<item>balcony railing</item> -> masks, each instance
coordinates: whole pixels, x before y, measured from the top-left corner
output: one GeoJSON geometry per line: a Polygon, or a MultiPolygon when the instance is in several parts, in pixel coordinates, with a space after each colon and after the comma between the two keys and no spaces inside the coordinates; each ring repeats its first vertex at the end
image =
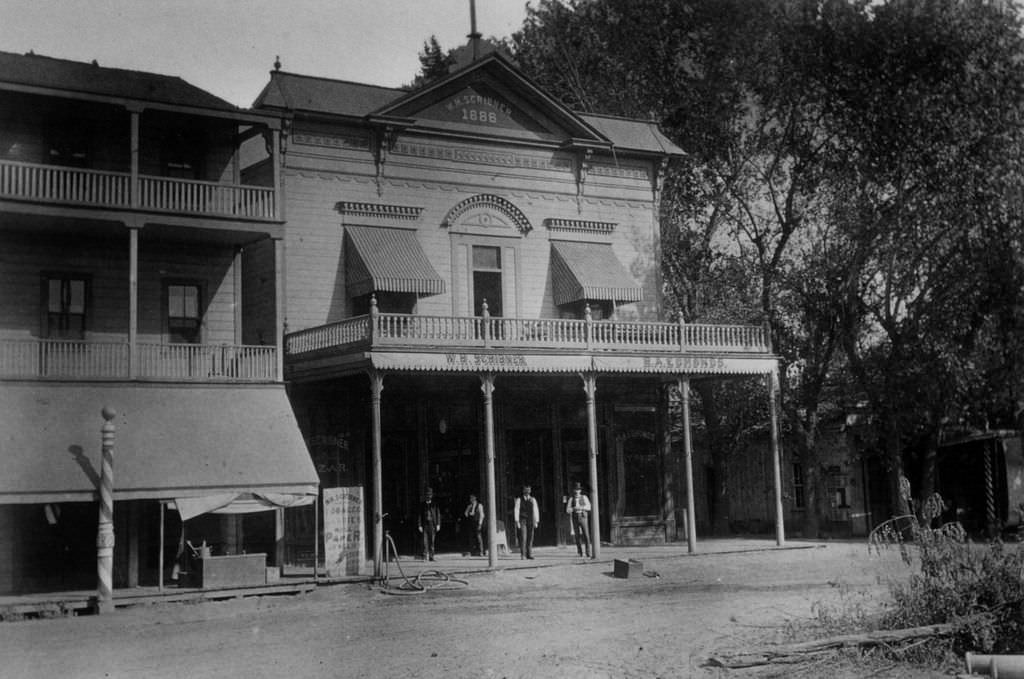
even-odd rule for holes
{"type": "MultiPolygon", "coordinates": [[[[133,208],[131,173],[113,172],[4,160],[0,160],[0,197],[43,202],[114,208],[133,208]]],[[[273,187],[243,185],[139,175],[139,200],[133,204],[140,210],[273,221],[276,215],[276,197],[273,187]]]]}
{"type": "Polygon", "coordinates": [[[506,349],[569,350],[591,352],[663,352],[771,353],[763,326],[579,320],[569,319],[528,319],[487,317],[452,317],[378,313],[353,318],[292,333],[286,337],[286,352],[292,356],[315,352],[352,350],[370,348],[439,346],[451,349],[506,349]]]}
{"type": "Polygon", "coordinates": [[[220,215],[272,220],[275,216],[274,205],[274,189],[269,187],[236,185],[205,181],[140,176],[140,204],[143,209],[180,213],[220,215]]]}
{"type": "Polygon", "coordinates": [[[133,364],[128,342],[100,342],[69,340],[27,339],[23,340],[0,340],[0,378],[112,379],[144,379],[213,382],[221,381],[240,382],[267,382],[277,380],[276,348],[271,346],[212,344],[172,344],[138,343],[133,364]]]}

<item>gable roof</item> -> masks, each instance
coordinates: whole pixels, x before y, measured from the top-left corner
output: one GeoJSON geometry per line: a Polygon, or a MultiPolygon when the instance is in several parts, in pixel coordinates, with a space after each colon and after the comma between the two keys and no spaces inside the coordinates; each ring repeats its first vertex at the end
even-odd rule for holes
{"type": "Polygon", "coordinates": [[[270,80],[253,104],[254,108],[264,107],[340,116],[364,117],[406,94],[406,90],[369,85],[320,77],[302,75],[279,71],[272,71],[270,80]]]}
{"type": "Polygon", "coordinates": [[[124,69],[103,67],[93,63],[80,62],[32,54],[19,54],[0,51],[0,85],[9,84],[116,98],[237,112],[237,108],[224,100],[177,77],[124,69]]]}
{"type": "MultiPolygon", "coordinates": [[[[309,114],[362,119],[395,119],[407,124],[434,103],[459,92],[462,87],[482,82],[500,87],[504,94],[515,97],[521,105],[552,126],[557,126],[574,144],[661,155],[682,155],[683,151],[663,134],[654,122],[575,112],[567,108],[526,77],[499,52],[493,52],[444,78],[418,89],[389,88],[272,70],[270,80],[253,104],[253,108],[270,108],[309,114]]],[[[437,122],[420,119],[420,126],[437,122]]]]}

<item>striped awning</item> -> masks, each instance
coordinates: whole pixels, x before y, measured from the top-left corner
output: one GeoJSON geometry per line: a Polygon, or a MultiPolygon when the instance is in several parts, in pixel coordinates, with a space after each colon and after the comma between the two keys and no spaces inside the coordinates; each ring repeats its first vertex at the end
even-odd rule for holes
{"type": "Polygon", "coordinates": [[[232,498],[252,493],[297,504],[318,494],[319,479],[283,385],[189,385],[136,382],[8,382],[0,386],[0,458],[4,461],[0,480],[0,504],[94,501],[100,480],[102,407],[109,406],[116,410],[113,455],[113,495],[115,500],[204,498],[223,494],[232,498]]]}
{"type": "Polygon", "coordinates": [[[431,295],[445,293],[445,283],[433,267],[416,238],[414,231],[406,229],[384,228],[360,226],[346,226],[346,273],[347,293],[349,297],[357,297],[373,292],[393,292],[431,295]]]}
{"type": "Polygon", "coordinates": [[[567,304],[583,300],[597,300],[621,302],[634,302],[643,300],[643,288],[637,285],[614,254],[610,244],[560,241],[552,241],[551,262],[554,300],[557,305],[567,304]]]}

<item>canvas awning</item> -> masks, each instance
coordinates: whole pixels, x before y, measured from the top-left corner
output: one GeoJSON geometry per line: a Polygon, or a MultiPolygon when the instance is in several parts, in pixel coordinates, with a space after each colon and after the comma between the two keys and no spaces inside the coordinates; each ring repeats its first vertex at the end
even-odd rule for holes
{"type": "Polygon", "coordinates": [[[444,280],[437,274],[416,238],[414,231],[406,229],[368,227],[364,226],[346,226],[346,274],[347,292],[350,297],[356,297],[377,291],[384,292],[414,293],[421,295],[442,294],[445,290],[444,280]]]}
{"type": "Polygon", "coordinates": [[[619,302],[634,302],[643,300],[643,289],[636,284],[615,255],[610,244],[562,241],[553,241],[551,245],[551,262],[554,300],[557,305],[567,304],[583,300],[601,300],[619,302]]]}
{"type": "Polygon", "coordinates": [[[283,506],[317,496],[319,480],[282,385],[179,385],[132,383],[66,383],[19,382],[0,385],[0,504],[87,501],[96,499],[100,467],[102,408],[107,405],[116,411],[113,456],[113,490],[114,500],[228,497],[231,502],[248,494],[276,495],[283,506]]]}

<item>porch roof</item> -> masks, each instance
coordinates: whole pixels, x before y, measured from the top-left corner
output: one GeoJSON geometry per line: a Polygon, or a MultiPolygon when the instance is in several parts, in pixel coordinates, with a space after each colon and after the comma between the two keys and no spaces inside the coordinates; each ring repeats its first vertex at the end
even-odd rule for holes
{"type": "Polygon", "coordinates": [[[375,291],[409,293],[425,295],[442,294],[445,289],[444,281],[434,269],[412,231],[404,229],[357,226],[346,226],[348,242],[346,261],[346,279],[348,295],[354,298],[375,291]]]}
{"type": "Polygon", "coordinates": [[[202,497],[220,493],[272,493],[315,496],[319,481],[282,385],[181,385],[126,383],[65,383],[7,382],[0,384],[0,459],[5,467],[0,477],[0,503],[34,503],[95,500],[101,465],[101,409],[108,405],[116,411],[113,456],[114,500],[202,497]]]}

